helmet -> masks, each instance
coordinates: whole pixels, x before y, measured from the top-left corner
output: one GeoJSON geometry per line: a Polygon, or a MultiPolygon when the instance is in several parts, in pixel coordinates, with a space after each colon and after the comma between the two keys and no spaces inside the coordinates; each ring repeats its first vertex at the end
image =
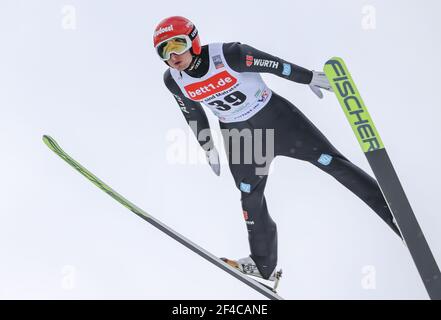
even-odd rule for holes
{"type": "Polygon", "coordinates": [[[193,54],[198,55],[201,53],[201,45],[200,40],[197,29],[191,21],[183,17],[179,16],[173,16],[164,19],[159,23],[155,29],[153,37],[154,46],[157,50],[159,45],[170,39],[174,37],[181,36],[186,36],[186,38],[190,40],[188,47],[191,48],[193,54]]]}

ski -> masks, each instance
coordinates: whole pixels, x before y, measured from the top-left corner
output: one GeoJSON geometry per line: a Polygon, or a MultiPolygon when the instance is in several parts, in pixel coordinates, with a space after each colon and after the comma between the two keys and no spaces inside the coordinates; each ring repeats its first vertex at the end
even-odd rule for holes
{"type": "Polygon", "coordinates": [[[429,296],[432,299],[441,300],[441,276],[440,271],[423,233],[418,223],[382,141],[356,86],[342,58],[334,57],[325,63],[324,71],[342,108],[376,177],[381,190],[396,221],[405,242],[408,248],[429,296]]]}
{"type": "Polygon", "coordinates": [[[226,272],[271,300],[284,300],[276,292],[269,287],[257,281],[252,279],[224,262],[220,259],[175,231],[132,203],[115,191],[66,153],[57,143],[54,139],[44,134],[43,139],[44,143],[54,152],[81,174],[114,199],[131,211],[149,223],[175,240],[213,264],[226,272]]]}

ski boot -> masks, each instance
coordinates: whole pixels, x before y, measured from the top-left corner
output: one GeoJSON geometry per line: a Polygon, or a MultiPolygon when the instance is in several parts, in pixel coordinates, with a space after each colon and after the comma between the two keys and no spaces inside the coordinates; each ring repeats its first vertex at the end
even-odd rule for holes
{"type": "Polygon", "coordinates": [[[275,270],[268,279],[264,279],[252,258],[250,256],[237,260],[231,260],[224,257],[220,259],[244,274],[262,279],[267,280],[274,283],[273,287],[268,286],[260,281],[258,282],[260,283],[274,292],[275,292],[279,284],[280,279],[282,275],[282,270],[277,271],[275,270]]]}

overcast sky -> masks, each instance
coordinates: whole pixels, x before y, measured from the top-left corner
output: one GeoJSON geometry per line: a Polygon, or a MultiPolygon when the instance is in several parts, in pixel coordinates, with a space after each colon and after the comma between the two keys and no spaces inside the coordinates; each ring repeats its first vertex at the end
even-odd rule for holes
{"type": "MultiPolygon", "coordinates": [[[[240,41],[309,69],[320,70],[329,57],[340,56],[345,59],[373,118],[437,261],[441,263],[441,217],[439,211],[441,169],[439,75],[441,70],[439,32],[441,28],[439,1],[346,1],[221,1],[217,2],[171,0],[166,2],[83,0],[62,1],[0,0],[0,195],[0,299],[263,299],[261,295],[187,249],[138,217],[106,195],[53,154],[41,141],[42,134],[50,134],[71,155],[115,189],[147,212],[216,255],[239,258],[249,254],[246,227],[242,217],[240,198],[222,152],[221,177],[215,176],[205,161],[195,161],[199,148],[176,103],[163,84],[164,63],[157,57],[152,45],[152,34],[157,23],[168,15],[184,15],[195,22],[203,43],[240,41]],[[182,138],[179,142],[189,154],[186,163],[173,163],[168,156],[172,138],[177,132],[182,138]]],[[[426,299],[427,295],[407,249],[369,207],[333,179],[308,163],[282,157],[276,159],[265,192],[270,213],[278,225],[279,241],[279,266],[285,271],[278,293],[286,299],[426,299]]],[[[267,85],[302,110],[342,153],[359,166],[372,173],[335,97],[329,93],[320,101],[307,87],[270,75],[263,75],[267,85]]],[[[219,127],[216,118],[206,109],[215,137],[219,138],[219,127]]],[[[216,139],[216,146],[222,151],[222,140],[216,139]]]]}

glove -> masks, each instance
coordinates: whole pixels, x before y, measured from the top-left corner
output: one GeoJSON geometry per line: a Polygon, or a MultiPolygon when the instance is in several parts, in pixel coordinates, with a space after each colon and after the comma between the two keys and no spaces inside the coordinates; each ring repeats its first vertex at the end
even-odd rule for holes
{"type": "Polygon", "coordinates": [[[313,72],[313,76],[309,86],[314,93],[321,99],[323,98],[323,94],[320,89],[324,89],[329,91],[333,91],[331,86],[324,72],[311,71],[313,72]]]}
{"type": "Polygon", "coordinates": [[[213,148],[208,151],[206,151],[206,154],[207,160],[212,169],[217,176],[221,175],[220,174],[220,167],[219,156],[218,152],[214,146],[213,148]]]}

